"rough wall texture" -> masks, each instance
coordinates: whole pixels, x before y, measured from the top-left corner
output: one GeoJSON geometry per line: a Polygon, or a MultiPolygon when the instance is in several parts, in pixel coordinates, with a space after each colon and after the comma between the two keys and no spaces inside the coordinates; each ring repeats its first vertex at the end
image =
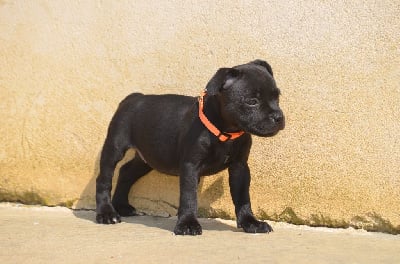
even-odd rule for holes
{"type": "MultiPolygon", "coordinates": [[[[287,116],[287,128],[273,139],[255,138],[250,160],[252,175],[251,195],[254,211],[263,218],[315,225],[352,226],[395,233],[400,231],[400,68],[400,5],[398,1],[220,1],[61,1],[3,1],[0,6],[0,199],[52,205],[59,204],[80,208],[94,208],[94,180],[97,174],[99,154],[109,121],[120,100],[133,91],[148,93],[176,93],[197,95],[218,67],[237,65],[259,57],[270,61],[282,92],[281,105],[287,116]]],[[[175,214],[178,200],[178,179],[154,172],[140,180],[132,190],[131,200],[138,208],[152,212],[175,214]]],[[[200,181],[200,215],[234,217],[227,181],[227,171],[200,181]]]]}

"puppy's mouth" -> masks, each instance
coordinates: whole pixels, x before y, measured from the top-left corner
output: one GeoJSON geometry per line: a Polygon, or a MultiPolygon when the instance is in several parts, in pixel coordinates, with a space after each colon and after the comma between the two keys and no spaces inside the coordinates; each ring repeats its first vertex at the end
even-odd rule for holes
{"type": "Polygon", "coordinates": [[[263,125],[259,126],[255,125],[256,126],[250,126],[246,128],[248,129],[243,129],[247,132],[254,135],[262,137],[270,137],[274,136],[279,133],[279,131],[284,129],[285,125],[284,119],[282,122],[271,125],[272,124],[267,125],[263,125]]]}
{"type": "Polygon", "coordinates": [[[269,131],[263,131],[257,130],[247,131],[250,133],[257,136],[264,137],[271,137],[277,135],[281,129],[275,129],[277,130],[269,131]]]}

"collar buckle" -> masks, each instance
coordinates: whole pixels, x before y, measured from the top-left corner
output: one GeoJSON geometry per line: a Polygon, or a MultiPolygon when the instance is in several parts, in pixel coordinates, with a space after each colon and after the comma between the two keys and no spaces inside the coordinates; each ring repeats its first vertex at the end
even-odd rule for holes
{"type": "Polygon", "coordinates": [[[222,132],[220,130],[220,134],[217,136],[220,141],[224,142],[230,140],[232,137],[232,135],[228,133],[222,132]]]}

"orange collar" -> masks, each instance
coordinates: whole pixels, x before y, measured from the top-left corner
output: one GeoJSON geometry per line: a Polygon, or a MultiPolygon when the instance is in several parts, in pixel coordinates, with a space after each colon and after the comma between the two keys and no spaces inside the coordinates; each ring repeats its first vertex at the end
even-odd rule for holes
{"type": "Polygon", "coordinates": [[[203,111],[204,107],[204,97],[206,94],[205,90],[199,97],[199,117],[202,122],[209,131],[217,137],[220,141],[224,142],[228,140],[232,140],[237,138],[244,134],[244,131],[235,132],[231,133],[225,132],[221,132],[218,128],[213,125],[205,115],[203,111]]]}

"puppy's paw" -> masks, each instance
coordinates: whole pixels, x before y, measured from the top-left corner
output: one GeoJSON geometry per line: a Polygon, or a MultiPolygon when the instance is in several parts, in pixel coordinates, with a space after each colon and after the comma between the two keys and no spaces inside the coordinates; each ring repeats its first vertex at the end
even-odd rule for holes
{"type": "Polygon", "coordinates": [[[268,224],[268,223],[256,220],[253,215],[249,215],[243,217],[240,223],[238,221],[238,227],[243,229],[246,233],[268,233],[273,231],[272,227],[268,224]]]}
{"type": "Polygon", "coordinates": [[[177,235],[201,235],[202,233],[202,228],[195,216],[184,216],[179,218],[174,230],[174,234],[177,235]]]}
{"type": "Polygon", "coordinates": [[[120,216],[115,210],[112,206],[111,204],[106,204],[102,206],[101,207],[99,211],[96,215],[96,219],[97,223],[104,224],[113,224],[120,223],[121,221],[120,216]]]}
{"type": "Polygon", "coordinates": [[[141,215],[143,214],[138,213],[136,209],[137,208],[135,208],[129,204],[119,205],[113,204],[113,205],[115,209],[121,217],[122,216],[126,217],[130,216],[134,216],[141,215]]]}

